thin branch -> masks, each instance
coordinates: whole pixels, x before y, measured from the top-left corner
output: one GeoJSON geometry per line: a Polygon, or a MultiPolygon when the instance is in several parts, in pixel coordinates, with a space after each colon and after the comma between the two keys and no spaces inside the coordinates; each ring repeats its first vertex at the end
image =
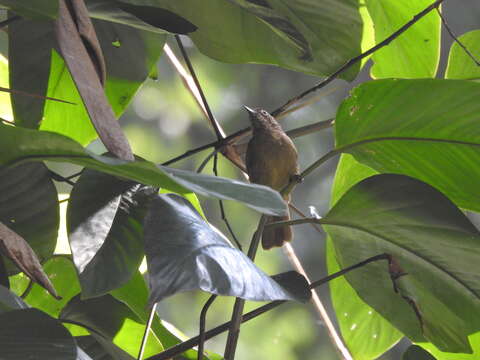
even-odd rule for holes
{"type": "Polygon", "coordinates": [[[64,202],[68,202],[70,199],[70,197],[68,197],[64,199],[58,201],[59,204],[64,202]]]}
{"type": "Polygon", "coordinates": [[[53,101],[64,103],[72,105],[76,105],[78,104],[69,101],[51,97],[39,95],[19,90],[6,88],[4,87],[0,87],[0,91],[19,95],[23,96],[36,98],[53,101]]]}
{"type": "Polygon", "coordinates": [[[283,118],[289,114],[299,110],[314,103],[315,103],[320,100],[338,90],[338,88],[334,87],[333,88],[327,89],[319,94],[307,100],[300,104],[290,108],[281,113],[276,116],[277,121],[278,120],[283,118]]]}
{"type": "Polygon", "coordinates": [[[477,66],[480,66],[480,63],[476,58],[463,43],[459,40],[450,27],[447,22],[445,18],[439,8],[437,6],[437,12],[445,28],[454,41],[461,47],[464,51],[474,62],[477,66]]]}
{"type": "Polygon", "coordinates": [[[175,35],[176,40],[183,57],[195,84],[197,90],[201,98],[204,107],[208,116],[208,118],[213,128],[218,139],[222,139],[226,136],[222,129],[221,129],[212,112],[205,96],[197,76],[196,75],[187,53],[185,50],[181,41],[180,35],[175,35]]]}
{"type": "Polygon", "coordinates": [[[9,125],[11,125],[16,126],[15,122],[10,120],[7,120],[3,118],[0,118],[0,122],[1,121],[9,125]]]}
{"type": "Polygon", "coordinates": [[[291,138],[295,138],[310,134],[312,133],[332,127],[335,121],[335,117],[330,119],[324,120],[297,128],[286,131],[286,134],[291,138]]]}
{"type": "Polygon", "coordinates": [[[28,285],[24,291],[20,296],[23,299],[25,299],[28,295],[32,289],[34,284],[34,281],[30,279],[28,285]]]}
{"type": "Polygon", "coordinates": [[[199,332],[199,339],[197,360],[202,360],[203,356],[205,339],[206,319],[206,317],[208,310],[213,303],[217,297],[217,295],[211,295],[204,305],[201,311],[200,317],[199,332]]]}
{"type": "MultiPolygon", "coordinates": [[[[245,303],[245,299],[237,298],[235,302],[231,320],[224,356],[225,360],[233,360],[235,356],[236,349],[240,332],[240,326],[242,322],[242,316],[245,303]]],[[[253,262],[255,258],[261,238],[262,233],[264,228],[267,221],[267,216],[262,215],[259,222],[257,229],[252,238],[248,251],[247,255],[253,262]]]]}
{"type": "Polygon", "coordinates": [[[202,162],[196,171],[197,173],[201,173],[205,167],[212,158],[213,157],[217,154],[219,150],[217,149],[216,149],[210,153],[202,162]]]}
{"type": "Polygon", "coordinates": [[[68,178],[64,177],[61,175],[51,170],[49,170],[50,177],[54,180],[58,182],[64,182],[72,186],[72,187],[75,186],[75,182],[72,181],[68,178]]]}
{"type": "Polygon", "coordinates": [[[343,65],[336,71],[321,82],[297,96],[289,100],[283,105],[270,113],[275,117],[281,113],[285,112],[287,108],[298,102],[306,96],[322,88],[334,80],[342,73],[379,49],[387,45],[402,34],[404,32],[434,9],[438,8],[444,0],[438,0],[417,14],[409,21],[387,38],[363,53],[351,59],[343,65]]]}
{"type": "MultiPolygon", "coordinates": [[[[367,259],[363,261],[343,269],[338,272],[321,279],[310,284],[309,287],[311,289],[315,288],[343,275],[353,270],[373,262],[383,260],[391,261],[391,256],[387,254],[380,254],[367,259]]],[[[178,344],[156,355],[153,355],[145,360],[166,360],[179,355],[197,345],[199,340],[199,335],[184,342],[178,344]]],[[[273,301],[257,308],[243,315],[242,319],[242,323],[250,320],[281,305],[288,301],[273,301]]],[[[205,340],[208,340],[216,336],[229,329],[231,325],[231,322],[226,322],[206,332],[205,333],[205,340]]]]}
{"type": "Polygon", "coordinates": [[[149,316],[145,329],[142,339],[139,351],[137,358],[137,360],[142,360],[149,334],[153,320],[155,316],[156,312],[157,303],[155,303],[152,307],[149,316]]]}

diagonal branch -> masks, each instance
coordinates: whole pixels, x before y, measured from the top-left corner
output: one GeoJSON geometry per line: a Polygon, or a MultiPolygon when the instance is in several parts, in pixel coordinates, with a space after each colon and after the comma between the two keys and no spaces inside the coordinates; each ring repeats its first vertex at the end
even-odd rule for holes
{"type": "Polygon", "coordinates": [[[270,113],[275,117],[281,113],[285,112],[287,108],[298,102],[306,96],[322,88],[331,82],[352,66],[381,48],[387,45],[407,30],[413,25],[433,10],[439,7],[444,0],[437,0],[422,11],[417,14],[409,21],[387,38],[363,53],[351,59],[336,71],[321,82],[297,96],[289,100],[279,108],[270,113]]]}

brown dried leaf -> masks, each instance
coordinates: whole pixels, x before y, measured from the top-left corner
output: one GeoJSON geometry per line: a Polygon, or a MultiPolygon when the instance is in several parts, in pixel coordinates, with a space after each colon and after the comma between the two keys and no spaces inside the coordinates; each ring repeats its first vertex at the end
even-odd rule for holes
{"type": "Polygon", "coordinates": [[[60,51],[67,65],[88,112],[91,120],[100,138],[110,152],[119,158],[125,160],[135,160],[129,144],[116,119],[112,109],[106,98],[102,84],[105,74],[104,63],[102,68],[103,59],[93,27],[83,0],[75,0],[67,3],[71,6],[67,6],[65,1],[60,1],[58,18],[55,23],[55,32],[60,51]]]}
{"type": "Polygon", "coordinates": [[[0,222],[0,252],[16,264],[32,281],[36,282],[43,287],[53,296],[57,299],[60,299],[48,277],[45,273],[36,255],[30,246],[22,237],[0,222]]]}

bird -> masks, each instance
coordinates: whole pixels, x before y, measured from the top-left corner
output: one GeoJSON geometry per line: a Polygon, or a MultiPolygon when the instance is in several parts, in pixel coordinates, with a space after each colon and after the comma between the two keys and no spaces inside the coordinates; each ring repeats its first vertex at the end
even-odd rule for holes
{"type": "MultiPolygon", "coordinates": [[[[259,108],[254,109],[244,106],[248,113],[252,129],[252,137],[247,145],[246,160],[246,167],[250,182],[268,186],[275,190],[280,191],[293,179],[300,176],[298,164],[298,152],[293,142],[273,116],[263,109],[259,108]]],[[[264,228],[262,236],[262,247],[266,250],[276,247],[281,247],[284,243],[292,240],[293,234],[290,226],[276,226],[278,227],[264,228]]],[[[269,216],[266,221],[266,224],[279,221],[285,221],[290,219],[290,214],[283,216],[269,216]]],[[[288,203],[290,200],[290,195],[284,195],[284,200],[288,203]]]]}

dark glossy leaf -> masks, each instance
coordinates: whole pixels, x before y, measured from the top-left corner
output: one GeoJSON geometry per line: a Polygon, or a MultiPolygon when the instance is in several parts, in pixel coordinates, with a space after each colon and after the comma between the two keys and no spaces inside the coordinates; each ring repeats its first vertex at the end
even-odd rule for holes
{"type": "Polygon", "coordinates": [[[53,296],[57,298],[56,292],[48,277],[44,272],[42,267],[35,253],[26,241],[20,236],[2,223],[0,221],[0,254],[4,256],[10,260],[33,281],[39,284],[47,290],[53,296]]]}
{"type": "MultiPolygon", "coordinates": [[[[53,33],[53,22],[49,21],[31,20],[24,19],[9,24],[9,68],[10,88],[19,91],[42,96],[47,96],[47,92],[51,62],[51,52],[54,44],[53,33]]],[[[12,107],[16,124],[30,128],[37,128],[42,120],[44,111],[43,112],[46,99],[11,93],[12,107]]],[[[62,104],[66,106],[73,106],[68,104],[62,104]]]]}
{"type": "Polygon", "coordinates": [[[163,29],[171,33],[183,34],[187,34],[197,30],[196,26],[187,20],[176,14],[170,11],[156,7],[150,6],[136,6],[120,2],[119,0],[118,7],[122,10],[135,16],[146,23],[155,27],[163,29]]]}
{"type": "MultiPolygon", "coordinates": [[[[361,360],[374,359],[384,353],[398,342],[404,335],[374,309],[363,301],[345,278],[341,277],[329,282],[330,294],[343,339],[353,357],[361,360]]],[[[348,190],[358,182],[377,173],[372,169],[358,162],[350,154],[342,154],[335,176],[332,192],[331,204],[334,205],[344,194],[348,190]]],[[[341,269],[337,261],[332,240],[328,236],[327,241],[327,262],[329,274],[335,273],[341,269]]]]}
{"type": "Polygon", "coordinates": [[[19,309],[24,309],[28,308],[28,307],[23,300],[5,287],[0,284],[0,314],[9,311],[19,309]]]}
{"type": "Polygon", "coordinates": [[[93,359],[79,347],[77,345],[77,356],[76,360],[95,360],[93,359]]]}
{"type": "Polygon", "coordinates": [[[107,340],[103,339],[99,336],[95,337],[91,335],[89,336],[84,336],[74,337],[79,347],[85,351],[85,353],[89,355],[92,360],[134,360],[134,358],[107,340]]]}
{"type": "MultiPolygon", "coordinates": [[[[374,64],[371,69],[371,75],[375,78],[390,78],[394,77],[405,78],[412,78],[435,77],[440,58],[440,18],[433,9],[431,12],[386,46],[376,51],[372,56],[374,64]]],[[[417,14],[429,6],[433,2],[429,0],[404,0],[400,2],[393,0],[366,0],[365,3],[373,22],[376,43],[383,41],[408,22],[417,14]]]]}
{"type": "Polygon", "coordinates": [[[305,277],[299,273],[295,271],[289,271],[284,273],[276,274],[271,277],[285,289],[292,294],[294,294],[296,299],[303,302],[307,302],[311,299],[312,293],[309,287],[309,284],[305,277]]]}
{"type": "Polygon", "coordinates": [[[476,360],[480,358],[480,332],[475,333],[469,336],[469,341],[471,346],[473,350],[473,354],[466,354],[445,352],[441,351],[431,343],[416,343],[420,346],[425,349],[431,354],[438,360],[476,360]]]}
{"type": "Polygon", "coordinates": [[[14,310],[0,314],[0,323],[9,325],[0,327],[0,346],[2,358],[10,360],[40,359],[59,360],[76,360],[77,354],[76,346],[74,340],[67,330],[63,327],[59,321],[36,309],[23,309],[21,310],[14,310]]]}
{"type": "MultiPolygon", "coordinates": [[[[49,258],[52,254],[56,245],[57,235],[59,224],[59,216],[58,195],[47,168],[43,163],[29,163],[12,168],[0,167],[0,221],[22,237],[34,251],[41,262],[49,258]]],[[[8,261],[7,268],[10,274],[18,272],[18,268],[8,261]]]]}
{"type": "Polygon", "coordinates": [[[24,17],[31,18],[38,18],[43,19],[54,18],[57,16],[58,8],[58,0],[44,0],[37,2],[33,2],[30,0],[0,0],[0,6],[11,10],[24,17]]]}
{"type": "Polygon", "coordinates": [[[73,296],[77,295],[80,291],[80,287],[75,268],[73,262],[69,256],[65,255],[55,255],[43,265],[45,273],[47,274],[61,298],[60,300],[55,300],[45,292],[43,288],[35,284],[32,287],[25,299],[26,302],[31,306],[39,309],[53,317],[57,317],[63,308],[73,296]]]}
{"type": "Polygon", "coordinates": [[[151,291],[149,303],[152,304],[178,292],[198,289],[218,295],[233,296],[256,301],[283,300],[296,300],[295,295],[291,294],[254,265],[252,261],[241,252],[231,246],[222,234],[212,228],[198,213],[189,202],[182,197],[174,194],[162,194],[152,200],[150,209],[145,220],[145,249],[149,273],[149,282],[151,291]]]}
{"type": "Polygon", "coordinates": [[[194,191],[216,198],[239,201],[256,210],[269,214],[284,214],[286,210],[285,204],[279,193],[267,187],[225,178],[204,175],[158,166],[150,162],[142,160],[128,162],[103,156],[95,155],[87,151],[76,142],[64,136],[48,132],[40,132],[0,124],[0,150],[5,150],[0,152],[0,164],[7,165],[13,165],[24,160],[38,161],[45,160],[69,162],[113,175],[133,180],[148,185],[164,188],[174,192],[183,193],[190,192],[183,185],[194,191]]]}
{"type": "Polygon", "coordinates": [[[105,66],[102,52],[84,2],[76,2],[69,8],[65,3],[61,2],[59,8],[59,17],[55,24],[55,33],[61,54],[65,61],[84,103],[91,120],[100,138],[107,149],[118,158],[126,160],[134,160],[133,153],[127,140],[117,121],[112,109],[108,102],[104,92],[103,85],[105,81],[105,66]]]}
{"type": "Polygon", "coordinates": [[[424,350],[420,347],[416,345],[411,345],[405,352],[403,355],[402,360],[435,360],[435,358],[431,354],[424,350]]]}
{"type": "Polygon", "coordinates": [[[480,128],[478,124],[480,120],[480,84],[471,81],[422,79],[420,80],[382,80],[365,83],[353,90],[352,94],[339,108],[335,123],[336,146],[339,151],[351,153],[359,161],[379,172],[404,174],[426,182],[443,192],[460,207],[480,211],[480,194],[477,190],[480,179],[480,167],[476,166],[480,153],[480,128]]]}
{"type": "MultiPolygon", "coordinates": [[[[452,79],[470,79],[468,80],[480,79],[480,67],[475,62],[457,42],[453,42],[449,53],[447,69],[446,68],[445,78],[452,79]]],[[[474,30],[459,36],[458,39],[479,62],[480,56],[480,30],[474,30]]]]}
{"type": "Polygon", "coordinates": [[[143,219],[146,212],[149,195],[154,194],[155,190],[151,188],[143,187],[133,181],[125,181],[110,175],[90,170],[86,170],[76,183],[71,193],[67,213],[67,227],[70,245],[82,288],[82,297],[86,298],[102,295],[125,284],[137,270],[144,255],[143,244],[143,219]]]}
{"type": "MultiPolygon", "coordinates": [[[[320,1],[314,0],[269,0],[267,7],[265,1],[255,2],[258,6],[253,7],[252,1],[204,0],[200,1],[182,0],[171,1],[167,0],[122,0],[122,2],[138,6],[153,6],[171,11],[186,19],[199,29],[189,35],[201,52],[213,58],[227,63],[264,63],[276,65],[293,70],[323,76],[329,75],[350,59],[361,53],[362,30],[362,21],[357,0],[320,1]],[[212,17],[221,21],[212,21],[212,17]]],[[[353,79],[358,71],[359,65],[340,75],[346,79],[353,79]]]]}
{"type": "Polygon", "coordinates": [[[465,345],[467,335],[480,330],[480,277],[475,269],[480,260],[480,234],[460,210],[442,194],[428,185],[409,177],[389,174],[373,176],[353,186],[336,204],[322,221],[326,230],[332,238],[339,264],[343,268],[380,253],[389,253],[406,279],[416,286],[411,286],[407,297],[402,297],[406,292],[395,292],[387,265],[383,262],[373,263],[345,276],[363,299],[414,341],[421,341],[426,338],[444,350],[469,352],[467,347],[459,348],[458,338],[462,338],[465,345]],[[446,308],[462,321],[464,329],[457,329],[453,338],[449,325],[437,317],[446,308]],[[411,299],[415,304],[414,310],[411,299]]]}
{"type": "MultiPolygon", "coordinates": [[[[132,356],[137,356],[145,326],[133,311],[131,311],[127,306],[110,295],[105,295],[100,297],[84,300],[80,300],[79,296],[74,297],[61,312],[60,319],[72,320],[86,325],[97,332],[90,334],[95,337],[97,341],[103,339],[100,336],[110,341],[132,356]]],[[[163,347],[155,336],[147,344],[145,358],[162,351],[163,347]]]]}

